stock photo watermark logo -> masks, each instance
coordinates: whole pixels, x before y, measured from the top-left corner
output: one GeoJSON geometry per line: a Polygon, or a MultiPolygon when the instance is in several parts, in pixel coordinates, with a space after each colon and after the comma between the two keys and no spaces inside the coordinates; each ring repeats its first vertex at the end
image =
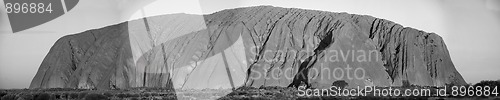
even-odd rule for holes
{"type": "Polygon", "coordinates": [[[320,58],[317,57],[313,58],[313,56],[318,56],[318,54],[314,52],[314,47],[307,47],[301,50],[297,50],[292,48],[285,48],[277,50],[263,50],[258,52],[254,51],[262,48],[255,46],[249,50],[252,55],[262,55],[262,57],[254,59],[249,59],[250,62],[257,62],[252,66],[257,66],[249,71],[253,74],[248,77],[251,79],[262,79],[260,78],[269,79],[278,79],[283,77],[289,80],[293,79],[297,75],[300,77],[307,77],[303,74],[307,74],[307,76],[313,76],[316,74],[323,73],[317,77],[310,77],[307,79],[314,79],[318,78],[322,80],[324,79],[345,80],[345,79],[352,80],[365,80],[366,76],[366,70],[361,66],[352,66],[351,62],[352,63],[365,63],[379,61],[380,59],[380,55],[377,50],[349,49],[345,50],[341,49],[329,49],[322,51],[324,56],[320,58]],[[273,64],[289,62],[295,62],[298,61],[300,66],[288,67],[276,68],[272,68],[273,64]],[[302,65],[307,65],[308,68],[299,69],[294,67],[302,67],[302,65]],[[310,63],[311,59],[315,59],[316,61],[310,63]],[[285,59],[287,58],[299,58],[297,59],[285,59]],[[316,66],[311,66],[312,63],[316,66]]]}
{"type": "Polygon", "coordinates": [[[7,13],[13,33],[19,32],[28,29],[42,24],[48,22],[61,16],[69,11],[75,7],[79,1],[80,0],[4,0],[4,7],[6,13],[7,13]]]}

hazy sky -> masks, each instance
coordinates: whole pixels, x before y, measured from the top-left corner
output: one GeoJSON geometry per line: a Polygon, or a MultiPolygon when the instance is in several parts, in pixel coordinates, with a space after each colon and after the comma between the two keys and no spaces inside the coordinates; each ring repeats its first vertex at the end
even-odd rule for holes
{"type": "MultiPolygon", "coordinates": [[[[411,27],[428,32],[433,32],[438,34],[444,38],[454,65],[468,83],[475,83],[481,80],[495,80],[500,79],[500,63],[496,62],[500,60],[500,37],[500,0],[382,0],[199,0],[88,0],[80,0],[76,7],[64,15],[54,20],[36,27],[17,33],[12,33],[7,16],[2,6],[0,9],[0,88],[27,88],[38,69],[42,61],[49,50],[56,40],[64,35],[81,32],[89,29],[98,28],[136,18],[141,17],[140,13],[136,12],[137,9],[146,5],[145,10],[147,16],[174,13],[207,14],[224,9],[249,6],[266,5],[321,10],[335,12],[345,12],[355,14],[370,15],[379,18],[387,19],[395,22],[407,27],[411,27]]],[[[4,1],[0,1],[2,5],[4,1]]]]}

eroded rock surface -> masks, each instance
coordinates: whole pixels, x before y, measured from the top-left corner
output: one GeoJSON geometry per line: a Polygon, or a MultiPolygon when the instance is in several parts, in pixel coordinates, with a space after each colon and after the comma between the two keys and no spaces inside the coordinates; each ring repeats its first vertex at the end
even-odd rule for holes
{"type": "Polygon", "coordinates": [[[232,88],[243,86],[261,87],[268,86],[294,87],[304,85],[315,88],[326,88],[339,81],[347,82],[347,87],[364,86],[396,86],[407,85],[440,86],[448,84],[465,84],[463,78],[455,69],[443,40],[440,36],[400,25],[390,21],[369,16],[299,9],[263,6],[224,10],[207,15],[174,14],[150,17],[92,30],[60,38],[51,49],[42,63],[29,88],[94,88],[103,89],[141,87],[163,87],[179,89],[232,88]]]}

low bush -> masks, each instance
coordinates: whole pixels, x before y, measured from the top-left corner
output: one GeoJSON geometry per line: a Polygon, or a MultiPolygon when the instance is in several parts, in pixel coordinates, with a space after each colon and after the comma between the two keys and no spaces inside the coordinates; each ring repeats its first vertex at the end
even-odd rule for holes
{"type": "Polygon", "coordinates": [[[51,100],[51,95],[47,93],[41,93],[34,97],[35,99],[36,100],[51,100]]]}
{"type": "Polygon", "coordinates": [[[126,98],[128,96],[124,93],[120,93],[116,95],[118,96],[116,97],[121,98],[126,98]]]}
{"type": "Polygon", "coordinates": [[[484,86],[482,87],[486,86],[493,87],[495,86],[500,87],[500,81],[486,80],[484,80],[480,82],[475,84],[474,86],[484,86]]]}
{"type": "Polygon", "coordinates": [[[87,94],[84,98],[84,100],[108,100],[110,99],[106,96],[101,94],[93,93],[89,93],[91,94],[87,94]]]}
{"type": "Polygon", "coordinates": [[[7,93],[3,91],[0,91],[0,98],[1,98],[6,95],[7,95],[7,93]]]}
{"type": "Polygon", "coordinates": [[[78,95],[78,99],[82,99],[88,94],[85,92],[80,92],[78,95]]]}
{"type": "Polygon", "coordinates": [[[18,100],[34,100],[34,98],[32,94],[28,94],[27,93],[23,94],[20,94],[17,96],[18,100]]]}
{"type": "Polygon", "coordinates": [[[103,94],[103,95],[109,97],[113,97],[114,95],[108,92],[104,93],[103,94]]]}
{"type": "Polygon", "coordinates": [[[78,93],[74,92],[72,93],[70,93],[68,98],[71,99],[78,99],[78,93]]]}
{"type": "Polygon", "coordinates": [[[1,99],[2,100],[17,100],[17,96],[14,94],[6,94],[8,95],[4,95],[1,99]]]}

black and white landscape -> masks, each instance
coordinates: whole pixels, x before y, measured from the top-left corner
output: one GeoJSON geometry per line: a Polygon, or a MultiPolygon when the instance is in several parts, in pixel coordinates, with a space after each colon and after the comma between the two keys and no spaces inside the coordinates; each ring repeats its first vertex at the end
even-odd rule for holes
{"type": "Polygon", "coordinates": [[[454,63],[444,39],[438,34],[402,25],[387,19],[364,15],[298,8],[289,8],[274,6],[261,5],[246,7],[230,8],[207,14],[191,14],[179,13],[150,16],[123,22],[64,36],[58,39],[50,48],[27,89],[18,89],[0,90],[1,99],[158,99],[498,99],[497,95],[487,95],[483,92],[474,96],[456,96],[454,92],[461,91],[459,87],[488,88],[489,94],[495,94],[496,86],[500,86],[500,81],[482,81],[474,84],[466,82],[454,63]],[[329,96],[322,92],[316,95],[314,89],[327,90],[333,87],[340,89],[351,89],[371,87],[379,87],[376,89],[433,89],[429,93],[437,95],[419,96],[382,96],[378,93],[370,93],[366,96],[329,96]],[[447,96],[439,95],[439,89],[446,90],[447,96]],[[313,91],[306,92],[309,88],[313,91]]]}

